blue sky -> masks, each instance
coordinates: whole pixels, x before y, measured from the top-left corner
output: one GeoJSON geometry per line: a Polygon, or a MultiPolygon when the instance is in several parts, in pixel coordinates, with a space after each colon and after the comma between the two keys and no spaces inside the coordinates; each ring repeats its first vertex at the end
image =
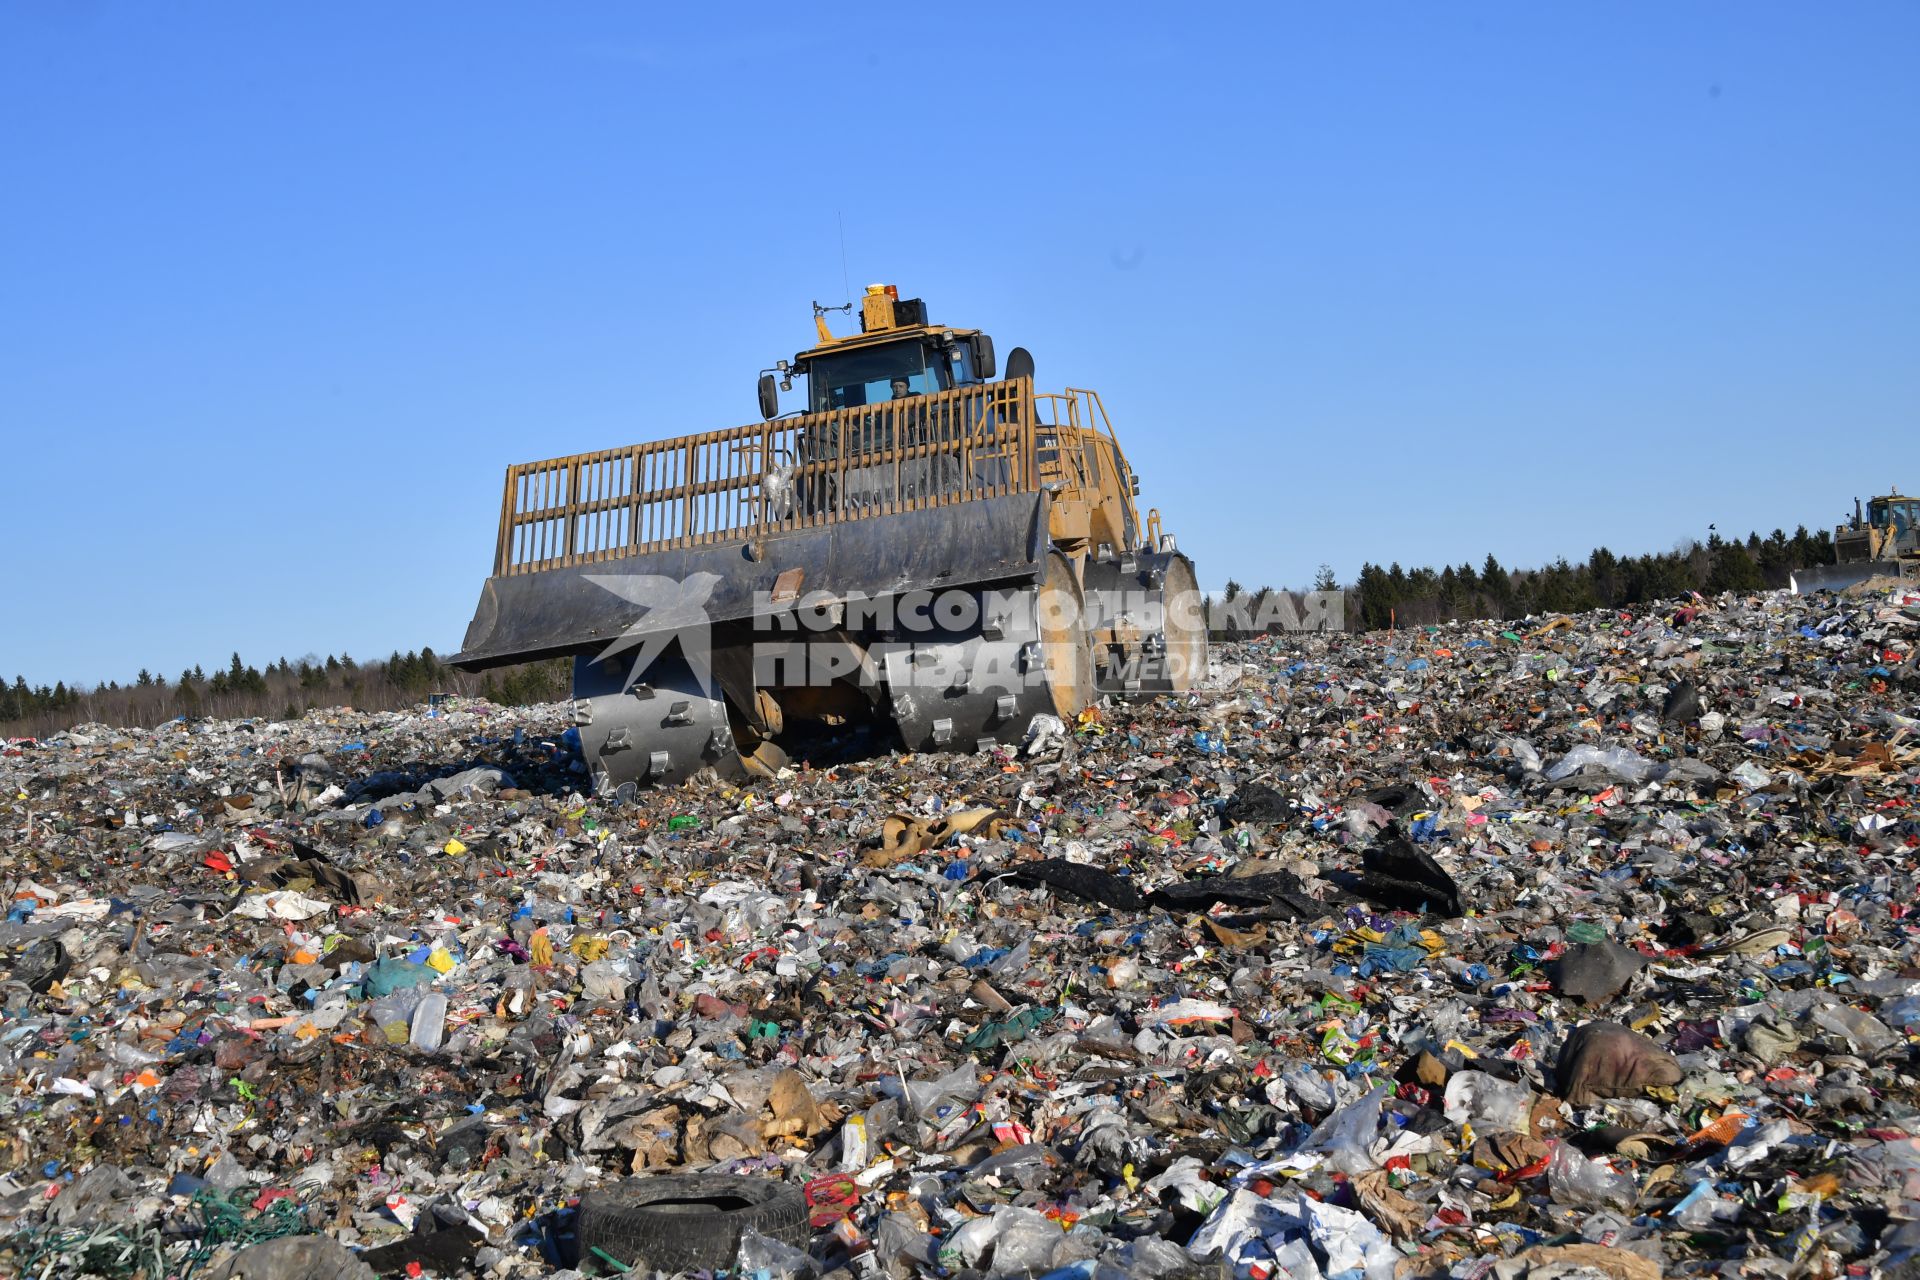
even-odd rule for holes
{"type": "Polygon", "coordinates": [[[1920,487],[1920,8],[1909,4],[1198,6],[786,6],[764,10],[587,4],[271,5],[16,4],[0,7],[0,435],[10,467],[0,670],[81,684],[225,659],[458,646],[488,563],[506,464],[753,420],[756,371],[809,343],[809,305],[881,279],[1036,356],[1040,381],[1100,388],[1152,501],[1210,582],[1303,584],[1325,560],[1347,581],[1365,560],[1437,563],[1663,549],[1706,530],[1831,525],[1856,494],[1920,487]]]}

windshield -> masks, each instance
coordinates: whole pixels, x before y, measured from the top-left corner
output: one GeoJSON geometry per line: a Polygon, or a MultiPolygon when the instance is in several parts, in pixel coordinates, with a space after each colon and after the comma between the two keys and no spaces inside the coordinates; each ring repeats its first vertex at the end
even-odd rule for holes
{"type": "Polygon", "coordinates": [[[897,379],[905,379],[908,394],[927,395],[951,385],[951,376],[938,366],[928,367],[921,342],[906,342],[814,359],[808,365],[810,408],[817,411],[883,403],[895,397],[891,384],[897,379]]]}
{"type": "Polygon", "coordinates": [[[1880,499],[1870,503],[1868,523],[1876,528],[1891,529],[1897,537],[1903,537],[1916,521],[1916,503],[1909,501],[1880,499]]]}

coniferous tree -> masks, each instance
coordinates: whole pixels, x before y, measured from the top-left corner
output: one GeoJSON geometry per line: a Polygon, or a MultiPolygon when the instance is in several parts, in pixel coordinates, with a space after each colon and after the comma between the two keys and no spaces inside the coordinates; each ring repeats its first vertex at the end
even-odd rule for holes
{"type": "Polygon", "coordinates": [[[1491,551],[1487,556],[1480,571],[1482,585],[1489,595],[1494,611],[1498,614],[1512,594],[1512,582],[1510,576],[1491,551]]]}
{"type": "Polygon", "coordinates": [[[1715,556],[1712,571],[1706,584],[1706,590],[1711,593],[1728,592],[1749,592],[1763,590],[1765,584],[1748,548],[1737,542],[1722,543],[1715,556]]]}

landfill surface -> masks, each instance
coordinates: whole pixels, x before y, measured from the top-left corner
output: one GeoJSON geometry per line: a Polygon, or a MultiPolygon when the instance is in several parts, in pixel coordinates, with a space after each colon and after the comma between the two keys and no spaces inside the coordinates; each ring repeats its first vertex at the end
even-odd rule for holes
{"type": "Polygon", "coordinates": [[[1178,699],[1101,704],[1070,725],[1042,718],[1025,745],[972,755],[842,754],[744,785],[701,780],[625,803],[588,797],[562,705],[512,710],[465,700],[399,713],[314,712],[299,720],[81,729],[5,748],[0,981],[0,1274],[41,1276],[642,1275],[661,1215],[596,1238],[591,1219],[647,1178],[741,1174],[792,1210],[788,1231],[721,1197],[704,1206],[735,1275],[1401,1277],[1887,1276],[1920,1274],[1920,882],[1920,594],[1884,587],[1843,597],[1772,594],[1365,635],[1287,635],[1216,646],[1206,688],[1178,699]]]}

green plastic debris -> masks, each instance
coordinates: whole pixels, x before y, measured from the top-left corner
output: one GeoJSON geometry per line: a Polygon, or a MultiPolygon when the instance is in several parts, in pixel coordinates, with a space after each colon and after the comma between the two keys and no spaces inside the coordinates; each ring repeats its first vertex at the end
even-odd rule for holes
{"type": "Polygon", "coordinates": [[[95,1225],[86,1227],[31,1227],[0,1240],[0,1245],[13,1256],[7,1260],[21,1277],[96,1276],[130,1280],[137,1276],[162,1277],[171,1274],[167,1264],[164,1243],[158,1231],[148,1227],[95,1225]]]}
{"type": "Polygon", "coordinates": [[[613,1268],[618,1273],[629,1273],[634,1269],[631,1265],[621,1262],[598,1246],[592,1246],[591,1251],[599,1261],[613,1268]]]}
{"type": "Polygon", "coordinates": [[[1018,1043],[1039,1027],[1056,1016],[1060,1010],[1053,1007],[1036,1006],[1017,1012],[1005,1019],[984,1024],[965,1038],[964,1043],[968,1049],[977,1052],[989,1052],[1003,1044],[1018,1043]]]}
{"type": "Polygon", "coordinates": [[[368,998],[379,998],[397,991],[431,983],[438,975],[431,967],[396,958],[386,958],[375,962],[368,968],[363,979],[364,992],[368,998]]]}

